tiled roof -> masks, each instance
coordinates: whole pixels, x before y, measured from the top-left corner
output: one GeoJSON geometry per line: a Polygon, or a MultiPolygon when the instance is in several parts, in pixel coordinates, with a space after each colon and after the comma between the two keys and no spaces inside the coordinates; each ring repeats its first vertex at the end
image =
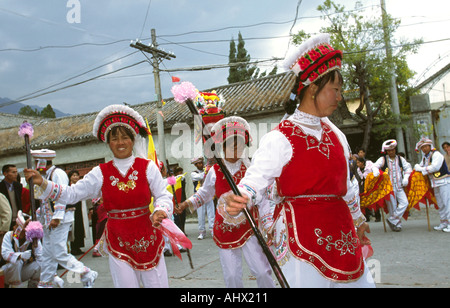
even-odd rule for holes
{"type": "MultiPolygon", "coordinates": [[[[247,118],[260,115],[278,113],[282,116],[284,102],[288,100],[295,77],[289,73],[283,73],[254,80],[227,85],[211,89],[199,89],[203,91],[210,91],[215,90],[226,100],[223,108],[227,115],[237,115],[247,118]]],[[[97,112],[52,119],[42,119],[33,123],[34,133],[31,143],[33,149],[49,147],[55,149],[85,142],[97,142],[92,133],[92,128],[97,112]]],[[[193,118],[187,107],[176,102],[171,98],[163,100],[167,103],[161,108],[164,115],[164,123],[166,130],[176,123],[193,123],[193,118]]],[[[13,154],[23,151],[24,141],[18,135],[18,127],[0,129],[0,139],[2,143],[0,150],[0,155],[13,154]]],[[[147,117],[152,130],[156,135],[156,102],[149,102],[143,104],[130,106],[144,117],[147,117]]]]}

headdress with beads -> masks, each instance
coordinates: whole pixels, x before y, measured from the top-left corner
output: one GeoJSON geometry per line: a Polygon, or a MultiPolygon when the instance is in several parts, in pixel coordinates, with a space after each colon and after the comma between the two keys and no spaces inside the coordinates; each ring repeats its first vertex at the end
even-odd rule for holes
{"type": "Polygon", "coordinates": [[[293,72],[298,76],[299,83],[296,93],[293,95],[299,95],[302,89],[329,72],[334,70],[341,69],[343,55],[341,50],[336,50],[329,44],[330,38],[329,34],[321,34],[310,38],[300,45],[289,52],[283,63],[284,68],[293,72]]]}
{"type": "Polygon", "coordinates": [[[134,148],[136,156],[147,158],[147,148],[145,140],[149,133],[149,131],[142,116],[130,107],[123,105],[111,105],[104,108],[97,116],[94,122],[93,129],[93,135],[101,141],[107,142],[107,136],[111,129],[118,126],[123,126],[129,129],[135,137],[135,144],[134,148]]]}
{"type": "Polygon", "coordinates": [[[247,121],[241,117],[235,116],[231,116],[223,119],[219,121],[212,127],[211,132],[212,137],[216,143],[223,143],[227,139],[231,137],[238,136],[243,137],[247,146],[250,146],[252,139],[250,133],[250,127],[247,121]]]}

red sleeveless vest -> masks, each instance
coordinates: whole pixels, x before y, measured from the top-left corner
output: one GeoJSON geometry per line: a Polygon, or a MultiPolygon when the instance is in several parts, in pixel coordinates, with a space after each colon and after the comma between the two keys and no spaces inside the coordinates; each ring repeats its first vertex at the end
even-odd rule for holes
{"type": "MultiPolygon", "coordinates": [[[[217,210],[216,211],[214,226],[214,234],[213,238],[218,247],[224,249],[231,249],[243,246],[246,242],[253,234],[251,227],[247,220],[243,223],[237,226],[231,225],[224,223],[224,220],[217,210]]],[[[224,175],[217,164],[213,166],[216,175],[215,190],[217,199],[218,198],[225,193],[230,191],[231,189],[224,175]]],[[[240,169],[233,177],[235,183],[238,184],[244,176],[247,169],[243,162],[240,169]]],[[[255,219],[256,224],[257,222],[256,210],[253,206],[251,213],[255,219]]]]}
{"type": "Polygon", "coordinates": [[[293,148],[293,155],[290,161],[283,169],[280,177],[276,179],[279,196],[285,197],[284,202],[278,205],[276,211],[284,211],[285,216],[289,250],[293,256],[312,265],[325,277],[333,281],[348,282],[357,280],[364,273],[364,266],[360,243],[356,233],[352,217],[346,203],[342,198],[346,193],[347,188],[346,181],[348,164],[340,142],[338,138],[329,126],[321,122],[323,131],[321,140],[305,133],[301,128],[287,120],[280,123],[276,129],[286,136],[293,148]]]}
{"type": "Polygon", "coordinates": [[[164,242],[161,231],[153,227],[150,218],[150,214],[149,205],[151,201],[151,193],[146,175],[148,161],[140,158],[135,158],[135,160],[124,178],[114,165],[113,161],[100,165],[104,180],[102,190],[103,200],[105,209],[108,213],[108,220],[105,229],[105,234],[107,246],[110,253],[115,257],[127,263],[136,270],[149,270],[157,265],[164,247],[164,242]]]}

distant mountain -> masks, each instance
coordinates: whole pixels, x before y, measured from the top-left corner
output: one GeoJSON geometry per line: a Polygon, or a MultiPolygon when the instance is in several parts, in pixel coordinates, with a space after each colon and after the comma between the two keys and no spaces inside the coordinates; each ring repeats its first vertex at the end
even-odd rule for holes
{"type": "MultiPolygon", "coordinates": [[[[0,113],[18,114],[20,109],[27,105],[20,103],[16,103],[2,107],[0,107],[0,113]]],[[[57,118],[66,116],[70,116],[71,114],[64,113],[56,109],[52,106],[53,109],[57,118]]],[[[12,102],[12,100],[8,98],[4,98],[0,97],[0,106],[5,103],[12,102]]],[[[42,107],[35,105],[30,105],[30,106],[33,110],[36,109],[39,111],[42,111],[43,107],[42,107]]]]}

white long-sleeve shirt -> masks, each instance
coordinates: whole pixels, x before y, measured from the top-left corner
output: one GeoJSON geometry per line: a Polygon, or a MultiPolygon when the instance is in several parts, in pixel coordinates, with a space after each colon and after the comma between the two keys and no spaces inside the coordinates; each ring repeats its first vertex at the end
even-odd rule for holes
{"type": "MultiPolygon", "coordinates": [[[[241,191],[247,194],[252,201],[257,203],[263,197],[266,192],[267,187],[273,184],[275,179],[280,176],[284,166],[289,162],[292,157],[293,153],[292,145],[282,133],[276,130],[272,130],[261,139],[259,147],[252,158],[252,164],[239,184],[241,191]]],[[[327,118],[321,118],[296,110],[293,115],[289,116],[288,120],[301,127],[305,134],[311,135],[320,140],[322,135],[322,127],[320,121],[323,121],[332,128],[341,142],[344,152],[345,158],[350,156],[348,143],[344,134],[327,118]]],[[[351,206],[350,210],[353,220],[359,223],[365,221],[361,212],[359,206],[351,206]]],[[[354,197],[350,191],[351,186],[349,168],[347,168],[347,187],[348,193],[343,199],[348,202],[354,197]]]]}
{"type": "MultiPolygon", "coordinates": [[[[54,205],[54,211],[51,210],[49,202],[44,202],[41,206],[37,211],[37,216],[41,221],[44,225],[48,225],[52,219],[58,219],[65,223],[70,223],[74,221],[74,212],[70,211],[66,212],[66,204],[57,201],[54,205]]],[[[60,185],[69,185],[69,180],[67,174],[61,169],[55,166],[51,166],[46,172],[45,179],[49,180],[60,185]]]]}
{"type": "MultiPolygon", "coordinates": [[[[74,185],[63,185],[56,187],[49,181],[45,190],[41,189],[36,189],[36,196],[40,199],[44,200],[49,199],[55,200],[62,204],[73,204],[81,200],[92,199],[101,197],[103,182],[103,175],[99,165],[93,169],[74,185]]],[[[167,185],[154,162],[150,162],[147,167],[146,174],[150,190],[154,199],[155,212],[162,209],[170,218],[173,212],[172,194],[166,189],[167,185]]],[[[124,159],[113,158],[114,165],[124,177],[134,163],[135,157],[131,157],[124,159]]]]}
{"type": "Polygon", "coordinates": [[[432,187],[438,187],[443,185],[450,184],[450,177],[445,177],[440,179],[436,179],[433,175],[433,173],[438,172],[442,166],[444,161],[444,157],[438,150],[433,152],[429,152],[428,155],[423,155],[423,158],[420,164],[421,167],[423,167],[422,172],[423,175],[428,175],[431,182],[432,187]],[[431,164],[429,163],[431,159],[431,164]]]}
{"type": "MultiPolygon", "coordinates": [[[[4,236],[2,244],[2,248],[1,253],[4,260],[13,264],[17,263],[18,259],[28,250],[28,246],[32,243],[25,241],[21,246],[19,243],[19,239],[13,236],[14,231],[8,231],[4,236]]],[[[41,240],[37,240],[38,246],[34,250],[34,254],[36,259],[40,264],[42,253],[42,249],[41,240]]]]}
{"type": "MultiPolygon", "coordinates": [[[[393,186],[395,188],[398,190],[402,190],[402,187],[406,187],[408,183],[408,179],[412,170],[411,165],[402,157],[398,155],[393,159],[386,155],[387,159],[386,163],[390,171],[389,172],[390,179],[393,186]],[[403,168],[403,170],[400,169],[399,159],[401,160],[401,164],[403,168]]],[[[386,157],[382,156],[373,164],[372,168],[381,169],[385,164],[385,158],[386,157]]]]}

